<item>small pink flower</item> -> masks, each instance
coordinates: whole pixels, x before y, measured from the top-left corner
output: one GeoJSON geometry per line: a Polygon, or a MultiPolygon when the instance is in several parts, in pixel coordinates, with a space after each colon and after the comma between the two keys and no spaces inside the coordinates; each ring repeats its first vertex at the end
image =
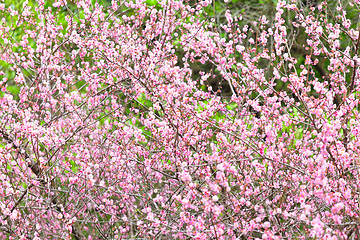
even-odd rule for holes
{"type": "Polygon", "coordinates": [[[265,222],[263,223],[263,227],[266,229],[270,228],[271,225],[270,222],[266,221],[268,222],[265,222]]]}
{"type": "Polygon", "coordinates": [[[344,208],[344,204],[342,202],[335,204],[332,208],[332,210],[331,208],[332,213],[336,214],[344,208]]]}

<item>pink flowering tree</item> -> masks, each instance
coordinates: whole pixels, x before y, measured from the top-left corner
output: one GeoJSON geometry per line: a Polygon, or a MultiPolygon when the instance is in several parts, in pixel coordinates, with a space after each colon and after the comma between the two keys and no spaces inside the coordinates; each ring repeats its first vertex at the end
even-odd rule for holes
{"type": "Polygon", "coordinates": [[[20,2],[6,1],[0,2],[0,91],[0,237],[6,239],[131,239],[139,238],[170,239],[356,239],[360,237],[359,175],[360,129],[358,111],[360,89],[359,66],[360,33],[358,23],[360,1],[337,2],[325,1],[303,8],[295,2],[276,1],[276,15],[260,18],[246,26],[241,15],[226,10],[221,24],[211,18],[212,1],[187,2],[182,0],[146,1],[113,1],[100,4],[95,1],[36,0],[20,2]],[[222,98],[207,85],[208,80],[217,76],[227,82],[231,92],[230,98],[222,98]],[[195,75],[191,66],[208,63],[216,67],[214,71],[203,70],[195,75]],[[294,49],[301,49],[303,54],[294,53],[294,49]]]}

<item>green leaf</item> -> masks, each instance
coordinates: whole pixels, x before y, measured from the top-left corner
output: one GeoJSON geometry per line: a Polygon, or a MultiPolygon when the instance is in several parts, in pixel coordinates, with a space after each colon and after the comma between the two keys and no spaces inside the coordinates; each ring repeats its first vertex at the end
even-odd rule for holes
{"type": "Polygon", "coordinates": [[[158,1],[156,0],[146,0],[147,7],[148,6],[156,6],[158,3],[158,1]]]}
{"type": "Polygon", "coordinates": [[[218,112],[214,115],[215,120],[218,122],[224,119],[225,117],[225,115],[218,112]]]}
{"type": "Polygon", "coordinates": [[[12,95],[17,96],[19,94],[20,90],[20,88],[16,85],[11,85],[7,87],[7,89],[12,95]]]}
{"type": "Polygon", "coordinates": [[[237,108],[239,106],[237,104],[233,102],[233,103],[228,104],[226,107],[227,109],[232,111],[233,110],[237,108]]]}
{"type": "Polygon", "coordinates": [[[296,139],[302,139],[303,137],[303,129],[302,128],[298,128],[297,130],[296,128],[295,134],[294,134],[296,139]]]}
{"type": "Polygon", "coordinates": [[[71,168],[74,173],[77,173],[79,168],[79,167],[72,159],[70,162],[71,168]]]}

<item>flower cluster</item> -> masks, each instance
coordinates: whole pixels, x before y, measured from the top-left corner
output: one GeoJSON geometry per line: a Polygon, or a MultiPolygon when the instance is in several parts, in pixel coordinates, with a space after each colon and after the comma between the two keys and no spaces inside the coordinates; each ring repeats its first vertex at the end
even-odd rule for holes
{"type": "Polygon", "coordinates": [[[345,239],[359,237],[359,182],[360,127],[359,114],[359,66],[360,31],[349,15],[358,14],[359,1],[351,2],[352,8],[336,3],[321,2],[307,11],[293,2],[277,1],[275,14],[244,25],[243,17],[226,10],[224,24],[215,24],[208,12],[211,1],[190,2],[181,0],[153,1],[114,1],[102,5],[94,1],[38,1],[23,1],[17,8],[7,2],[0,4],[1,63],[0,68],[0,237],[14,239],[119,239],[143,238],[192,239],[236,239],[245,238],[272,239],[345,239]],[[215,78],[220,78],[229,85],[230,96],[222,97],[220,88],[217,92],[206,83],[215,78]],[[194,65],[211,64],[214,68],[196,71],[194,65]]]}

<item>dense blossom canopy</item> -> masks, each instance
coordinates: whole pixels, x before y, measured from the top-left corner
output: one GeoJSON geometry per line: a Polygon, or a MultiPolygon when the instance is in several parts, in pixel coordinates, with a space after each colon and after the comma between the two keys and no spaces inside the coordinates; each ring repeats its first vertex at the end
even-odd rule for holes
{"type": "Polygon", "coordinates": [[[245,23],[242,14],[234,14],[228,9],[221,24],[211,17],[212,1],[189,2],[180,0],[146,1],[113,1],[107,5],[88,0],[67,2],[63,0],[48,1],[38,0],[15,4],[0,2],[0,64],[0,238],[16,239],[112,239],[149,238],[160,239],[306,239],[343,239],[360,237],[359,123],[359,95],[360,91],[359,64],[360,32],[358,26],[359,0],[347,2],[319,1],[311,6],[301,6],[295,1],[275,1],[276,14],[245,23]],[[224,97],[206,83],[219,76],[230,87],[230,97],[224,97]],[[195,72],[193,65],[211,64],[214,68],[195,72]],[[294,49],[302,49],[300,56],[294,49]]]}

